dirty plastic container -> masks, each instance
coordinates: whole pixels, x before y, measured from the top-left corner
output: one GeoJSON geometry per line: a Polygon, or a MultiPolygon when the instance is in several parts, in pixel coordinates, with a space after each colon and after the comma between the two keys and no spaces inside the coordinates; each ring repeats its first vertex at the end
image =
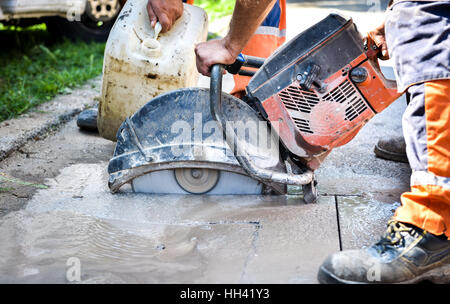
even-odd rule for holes
{"type": "Polygon", "coordinates": [[[196,43],[205,41],[207,36],[207,16],[204,10],[198,7],[185,4],[183,15],[176,22],[169,32],[160,35],[155,40],[155,31],[151,26],[146,8],[147,0],[129,0],[123,8],[112,29],[106,45],[103,70],[102,91],[97,124],[101,137],[116,141],[116,132],[125,118],[133,114],[151,99],[165,92],[180,88],[196,86],[199,75],[197,71],[194,49],[196,43]]]}

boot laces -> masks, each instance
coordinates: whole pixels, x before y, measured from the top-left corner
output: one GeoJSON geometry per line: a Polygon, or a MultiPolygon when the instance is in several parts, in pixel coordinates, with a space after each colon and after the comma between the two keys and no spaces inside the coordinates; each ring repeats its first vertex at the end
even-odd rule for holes
{"type": "Polygon", "coordinates": [[[405,235],[401,233],[403,232],[407,232],[411,233],[413,229],[400,222],[393,220],[388,221],[388,226],[383,237],[382,238],[378,243],[378,245],[381,245],[385,250],[386,246],[394,246],[403,244],[404,239],[405,235]]]}

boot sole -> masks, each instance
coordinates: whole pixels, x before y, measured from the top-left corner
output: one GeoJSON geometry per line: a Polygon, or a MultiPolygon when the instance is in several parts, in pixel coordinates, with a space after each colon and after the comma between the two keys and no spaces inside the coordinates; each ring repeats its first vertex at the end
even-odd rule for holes
{"type": "Polygon", "coordinates": [[[375,146],[374,151],[375,154],[380,158],[393,161],[399,162],[408,163],[408,160],[406,154],[398,154],[394,153],[384,150],[377,146],[375,146]]]}
{"type": "MultiPolygon", "coordinates": [[[[429,281],[436,284],[445,284],[450,283],[450,265],[445,265],[428,271],[410,280],[394,283],[387,283],[390,284],[415,284],[424,281],[429,281]]],[[[319,283],[324,284],[367,284],[370,282],[361,282],[345,280],[341,279],[337,277],[321,266],[319,269],[318,278],[319,283]]],[[[377,281],[373,283],[378,283],[377,281]]]]}

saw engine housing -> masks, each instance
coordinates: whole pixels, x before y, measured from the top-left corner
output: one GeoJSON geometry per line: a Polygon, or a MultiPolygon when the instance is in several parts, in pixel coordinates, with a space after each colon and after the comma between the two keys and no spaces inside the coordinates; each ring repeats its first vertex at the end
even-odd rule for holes
{"type": "Polygon", "coordinates": [[[302,187],[304,201],[308,203],[316,201],[318,195],[314,173],[330,150],[350,141],[369,119],[392,103],[398,96],[395,81],[387,80],[380,71],[377,59],[378,50],[371,39],[363,40],[352,20],[336,14],[331,14],[281,47],[268,59],[242,55],[230,66],[216,64],[211,67],[210,88],[185,88],[165,93],[151,100],[123,122],[117,133],[117,146],[108,167],[110,190],[116,193],[123,184],[131,183],[134,192],[174,194],[287,194],[289,186],[302,187]],[[242,99],[222,92],[222,78],[224,69],[231,73],[252,77],[246,89],[247,93],[242,99]]]}
{"type": "Polygon", "coordinates": [[[276,129],[281,140],[288,150],[299,157],[309,160],[309,167],[315,169],[319,164],[316,157],[325,154],[332,149],[345,144],[353,138],[365,123],[388,106],[399,97],[395,81],[386,79],[381,72],[377,59],[378,50],[370,39],[363,39],[352,20],[337,14],[330,14],[329,16],[300,34],[288,43],[281,47],[270,57],[264,63],[251,79],[247,88],[248,97],[257,101],[260,110],[268,121],[277,125],[276,129]]]}

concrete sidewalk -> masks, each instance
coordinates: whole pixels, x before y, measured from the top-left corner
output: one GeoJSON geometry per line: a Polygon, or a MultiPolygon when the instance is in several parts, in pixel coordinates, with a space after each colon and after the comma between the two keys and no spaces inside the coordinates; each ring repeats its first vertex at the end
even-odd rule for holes
{"type": "MultiPolygon", "coordinates": [[[[378,140],[401,132],[401,115],[407,103],[401,99],[370,121],[352,142],[345,146],[334,150],[317,173],[320,198],[317,204],[304,204],[299,197],[257,196],[153,196],[131,193],[130,189],[112,195],[107,186],[107,163],[113,152],[114,144],[92,133],[79,132],[74,118],[42,140],[26,142],[20,150],[12,153],[0,163],[0,186],[6,190],[0,191],[0,282],[67,282],[66,274],[73,259],[79,260],[81,267],[81,281],[87,283],[282,283],[317,283],[316,276],[319,265],[330,254],[341,249],[357,248],[368,245],[377,240],[398,204],[400,193],[408,189],[410,169],[408,165],[376,159],[372,148],[378,140]]],[[[325,8],[308,8],[289,5],[288,28],[301,29],[329,11],[325,8]]],[[[352,15],[361,16],[361,27],[369,27],[377,22],[381,14],[350,11],[352,15]]],[[[288,31],[289,38],[294,35],[294,31],[288,31]]]]}

